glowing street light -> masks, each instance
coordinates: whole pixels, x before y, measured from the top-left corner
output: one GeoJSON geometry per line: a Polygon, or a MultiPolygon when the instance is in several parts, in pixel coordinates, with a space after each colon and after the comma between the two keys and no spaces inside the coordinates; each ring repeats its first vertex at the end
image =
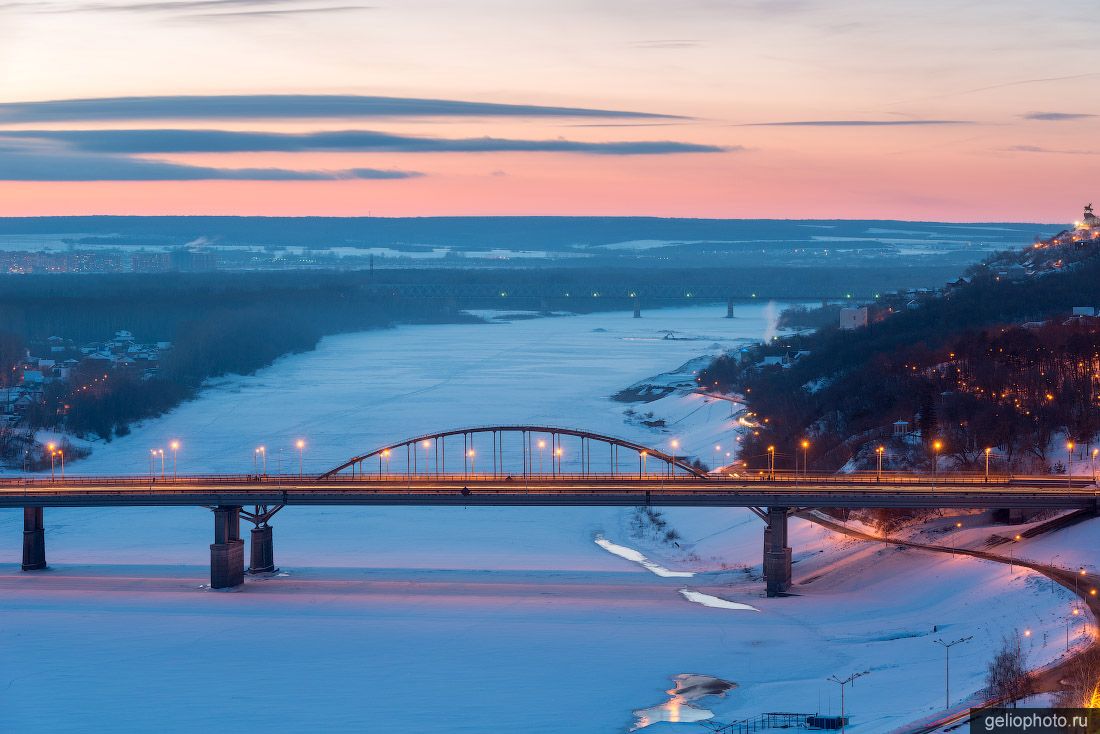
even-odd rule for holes
{"type": "Polygon", "coordinates": [[[1067,617],[1066,636],[1066,650],[1069,651],[1070,647],[1070,628],[1074,617],[1080,616],[1080,609],[1075,605],[1072,609],[1071,616],[1067,617]]]}
{"type": "Polygon", "coordinates": [[[773,445],[767,447],[768,456],[769,474],[769,479],[774,480],[775,462],[775,448],[773,445]]]}
{"type": "Polygon", "coordinates": [[[177,457],[178,451],[180,447],[180,442],[177,440],[172,440],[170,443],[170,448],[172,452],[173,456],[173,477],[176,478],[177,476],[177,457]]]}
{"type": "Polygon", "coordinates": [[[1072,459],[1072,453],[1075,447],[1074,441],[1070,440],[1066,442],[1067,456],[1067,462],[1066,467],[1067,481],[1069,486],[1072,487],[1072,473],[1071,469],[1072,459]]]}
{"type": "Polygon", "coordinates": [[[938,458],[943,446],[942,441],[936,439],[933,443],[934,458],[933,471],[933,484],[934,484],[938,469],[938,458]]]}
{"type": "Polygon", "coordinates": [[[806,439],[803,439],[800,444],[803,451],[803,474],[808,476],[808,450],[810,446],[810,442],[806,439]]]}
{"type": "Polygon", "coordinates": [[[55,444],[51,442],[47,444],[47,449],[49,453],[51,460],[51,481],[55,480],[55,444]]]}
{"type": "Polygon", "coordinates": [[[474,449],[469,449],[467,452],[467,456],[470,461],[470,473],[476,475],[476,468],[475,461],[476,453],[474,449]]]}
{"type": "Polygon", "coordinates": [[[989,467],[990,457],[992,449],[988,447],[984,450],[985,458],[985,482],[989,483],[989,467]]]}
{"type": "Polygon", "coordinates": [[[560,474],[561,468],[561,458],[563,454],[563,451],[561,447],[557,447],[554,451],[555,461],[555,472],[560,474]]]}
{"type": "Polygon", "coordinates": [[[544,439],[538,439],[537,446],[539,450],[540,461],[539,462],[539,474],[542,475],[543,473],[543,460],[544,450],[546,446],[546,443],[544,439]]]}
{"type": "Polygon", "coordinates": [[[430,473],[428,472],[429,460],[429,452],[431,445],[431,441],[426,439],[421,442],[422,447],[424,448],[425,456],[425,462],[424,467],[425,473],[430,473]]]}
{"type": "Polygon", "coordinates": [[[302,439],[298,439],[295,445],[299,453],[299,478],[303,478],[304,456],[304,449],[306,445],[305,441],[302,439]]]}
{"type": "Polygon", "coordinates": [[[647,476],[647,460],[648,452],[643,450],[639,454],[642,464],[642,477],[647,476]]]}
{"type": "Polygon", "coordinates": [[[883,457],[885,450],[885,446],[879,445],[881,446],[876,447],[875,452],[877,455],[877,481],[881,481],[882,473],[882,463],[883,457]]]}

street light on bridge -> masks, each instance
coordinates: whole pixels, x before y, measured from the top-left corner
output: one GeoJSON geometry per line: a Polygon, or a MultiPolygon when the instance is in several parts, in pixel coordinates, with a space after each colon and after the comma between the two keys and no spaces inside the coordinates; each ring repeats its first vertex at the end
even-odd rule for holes
{"type": "Polygon", "coordinates": [[[943,443],[939,440],[935,440],[933,443],[934,460],[933,467],[933,484],[935,480],[938,470],[938,460],[939,454],[943,447],[943,443]]]}
{"type": "Polygon", "coordinates": [[[985,482],[989,483],[989,467],[991,451],[992,451],[991,447],[987,447],[984,451],[985,457],[985,482]]]}
{"type": "Polygon", "coordinates": [[[1072,488],[1072,474],[1071,470],[1072,458],[1072,453],[1075,447],[1074,441],[1070,440],[1066,442],[1067,458],[1066,470],[1068,485],[1072,488]]]}
{"type": "Polygon", "coordinates": [[[540,461],[539,462],[539,475],[543,474],[543,460],[544,450],[546,446],[546,443],[544,439],[538,439],[537,446],[539,450],[540,461]]]}
{"type": "Polygon", "coordinates": [[[773,445],[767,447],[768,457],[768,476],[770,480],[774,480],[775,462],[775,448],[773,445]]]}
{"type": "Polygon", "coordinates": [[[263,476],[267,476],[266,453],[266,447],[262,445],[255,449],[254,454],[254,474],[258,473],[258,459],[262,459],[263,476]]]}
{"type": "Polygon", "coordinates": [[[429,465],[429,451],[432,444],[430,440],[426,439],[421,442],[421,444],[424,449],[425,453],[425,459],[424,470],[425,474],[429,473],[428,469],[429,465]]]}
{"type": "Polygon", "coordinates": [[[808,450],[810,446],[810,442],[806,439],[803,439],[800,444],[803,452],[803,474],[808,476],[808,450]]]}
{"type": "Polygon", "coordinates": [[[299,454],[299,478],[303,478],[304,456],[304,449],[306,445],[304,439],[298,439],[295,444],[299,454]]]}
{"type": "Polygon", "coordinates": [[[170,448],[173,454],[173,477],[176,478],[177,476],[177,457],[178,451],[180,447],[180,442],[177,440],[172,440],[170,443],[170,448]]]}
{"type": "Polygon", "coordinates": [[[467,456],[470,460],[470,473],[476,475],[476,466],[475,461],[476,453],[474,449],[469,449],[467,452],[467,456]]]}
{"type": "Polygon", "coordinates": [[[882,475],[882,465],[883,455],[885,451],[885,447],[881,445],[875,448],[875,452],[877,456],[877,476],[876,474],[877,481],[881,481],[882,475]]]}

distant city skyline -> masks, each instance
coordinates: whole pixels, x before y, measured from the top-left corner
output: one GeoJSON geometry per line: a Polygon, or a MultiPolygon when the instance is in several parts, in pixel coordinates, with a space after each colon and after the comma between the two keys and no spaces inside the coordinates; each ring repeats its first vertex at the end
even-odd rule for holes
{"type": "Polygon", "coordinates": [[[1075,0],[1042,7],[1018,0],[989,4],[800,0],[558,0],[370,3],[353,0],[0,0],[0,215],[103,214],[378,215],[618,215],[761,218],[861,218],[960,221],[1070,221],[1100,193],[1100,106],[1097,101],[1100,24],[1092,4],[1075,0]]]}

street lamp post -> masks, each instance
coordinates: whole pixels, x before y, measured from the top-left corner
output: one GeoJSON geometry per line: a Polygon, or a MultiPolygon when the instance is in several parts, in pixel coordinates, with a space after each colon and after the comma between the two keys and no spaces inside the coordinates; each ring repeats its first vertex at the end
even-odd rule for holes
{"type": "Polygon", "coordinates": [[[554,473],[558,475],[561,471],[561,459],[563,452],[562,448],[560,446],[554,450],[555,459],[554,464],[554,473]]]}
{"type": "Polygon", "coordinates": [[[933,488],[934,488],[938,470],[938,457],[943,445],[940,440],[935,440],[933,443],[934,460],[933,465],[933,488]]]}
{"type": "Polygon", "coordinates": [[[178,465],[177,460],[178,456],[178,451],[180,447],[180,442],[177,440],[172,440],[170,443],[170,447],[172,451],[173,455],[173,476],[175,479],[178,475],[177,470],[178,465]]]}
{"type": "Polygon", "coordinates": [[[985,475],[984,479],[987,484],[989,481],[989,470],[990,462],[991,448],[987,447],[984,452],[985,456],[985,475]]]}
{"type": "Polygon", "coordinates": [[[298,439],[295,444],[299,454],[299,478],[302,479],[304,472],[303,470],[304,466],[304,455],[305,441],[301,439],[298,439]]]}
{"type": "Polygon", "coordinates": [[[1072,487],[1072,473],[1071,469],[1072,459],[1072,453],[1075,447],[1075,443],[1071,440],[1066,442],[1067,456],[1067,462],[1066,466],[1067,482],[1069,487],[1072,487]]]}
{"type": "Polygon", "coordinates": [[[841,679],[835,675],[828,678],[827,680],[838,683],[841,690],[841,732],[844,734],[846,727],[845,702],[845,686],[858,678],[869,674],[870,670],[854,673],[846,678],[841,679]]]}
{"type": "Polygon", "coordinates": [[[1066,636],[1066,650],[1069,651],[1070,647],[1070,628],[1074,617],[1080,616],[1080,609],[1075,605],[1072,610],[1071,616],[1067,617],[1066,636]]]}
{"type": "Polygon", "coordinates": [[[774,480],[775,462],[775,446],[767,446],[768,458],[768,476],[769,480],[774,480]]]}
{"type": "Polygon", "coordinates": [[[467,455],[470,460],[470,474],[476,476],[476,467],[475,462],[476,452],[472,449],[468,449],[467,455]]]}
{"type": "Polygon", "coordinates": [[[544,439],[538,439],[537,446],[539,450],[539,474],[542,475],[543,473],[543,461],[544,451],[546,444],[544,439]]]}
{"type": "Polygon", "coordinates": [[[808,450],[810,446],[810,442],[804,438],[801,442],[801,446],[803,454],[803,475],[806,476],[808,475],[808,450]]]}
{"type": "Polygon", "coordinates": [[[942,646],[945,650],[945,710],[950,708],[950,671],[949,666],[950,652],[950,648],[956,645],[968,642],[974,636],[967,637],[958,639],[950,642],[946,642],[939,638],[933,642],[942,646]]]}
{"type": "Polygon", "coordinates": [[[883,455],[885,450],[884,446],[879,445],[876,449],[877,459],[877,473],[876,480],[881,482],[882,476],[882,467],[883,455]]]}
{"type": "Polygon", "coordinates": [[[47,447],[51,460],[51,481],[55,480],[55,444],[51,443],[47,443],[47,447]]]}
{"type": "Polygon", "coordinates": [[[648,452],[644,451],[641,451],[640,454],[642,469],[642,475],[643,477],[647,476],[647,460],[648,452]]]}
{"type": "Polygon", "coordinates": [[[429,463],[429,450],[431,446],[431,441],[429,440],[422,441],[422,447],[424,448],[425,456],[425,460],[424,467],[425,475],[429,473],[428,469],[429,463]]]}

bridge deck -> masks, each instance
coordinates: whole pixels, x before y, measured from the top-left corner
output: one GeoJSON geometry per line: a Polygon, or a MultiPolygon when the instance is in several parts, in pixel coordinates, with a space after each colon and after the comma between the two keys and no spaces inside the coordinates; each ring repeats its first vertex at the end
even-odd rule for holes
{"type": "Polygon", "coordinates": [[[779,478],[775,480],[737,479],[586,477],[577,476],[537,477],[382,477],[347,479],[320,479],[312,477],[252,478],[240,475],[167,478],[135,477],[14,480],[0,481],[0,507],[191,506],[244,505],[531,506],[611,506],[788,507],[1010,508],[1095,509],[1100,488],[1080,477],[1072,487],[1066,478],[1036,477],[997,478],[987,483],[980,477],[948,477],[933,483],[928,477],[898,476],[889,478],[820,476],[779,478]]]}

